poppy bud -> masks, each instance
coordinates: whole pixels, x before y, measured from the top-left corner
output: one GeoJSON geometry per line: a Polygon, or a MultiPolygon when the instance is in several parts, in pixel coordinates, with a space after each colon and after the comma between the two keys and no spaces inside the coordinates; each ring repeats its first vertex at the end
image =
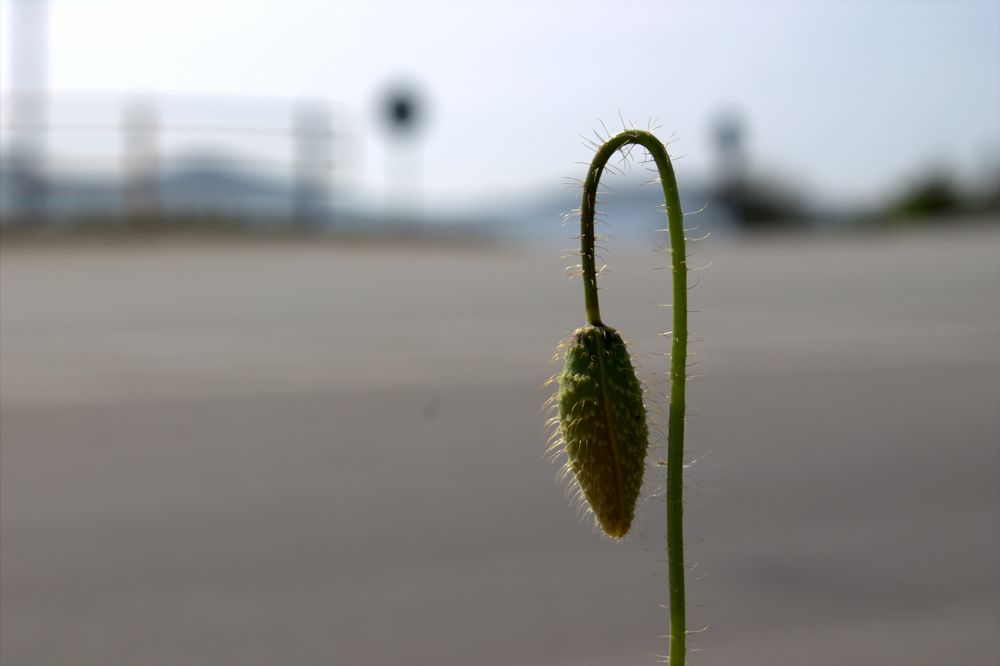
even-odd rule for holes
{"type": "Polygon", "coordinates": [[[644,475],[644,464],[648,443],[648,432],[642,386],[637,379],[629,352],[617,331],[602,324],[581,327],[565,342],[565,367],[560,377],[557,398],[560,433],[569,464],[582,493],[603,531],[612,538],[622,538],[631,526],[644,475]]]}

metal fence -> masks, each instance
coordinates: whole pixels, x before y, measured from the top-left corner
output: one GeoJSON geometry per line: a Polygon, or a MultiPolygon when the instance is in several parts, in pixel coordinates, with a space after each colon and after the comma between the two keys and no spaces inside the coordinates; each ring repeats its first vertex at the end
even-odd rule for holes
{"type": "Polygon", "coordinates": [[[327,101],[185,95],[155,96],[99,94],[57,94],[25,91],[4,95],[0,101],[0,215],[5,225],[48,226],[102,222],[115,224],[172,223],[211,216],[241,224],[286,224],[304,227],[330,224],[338,180],[356,158],[356,145],[345,130],[334,131],[335,123],[346,124],[327,101]]]}

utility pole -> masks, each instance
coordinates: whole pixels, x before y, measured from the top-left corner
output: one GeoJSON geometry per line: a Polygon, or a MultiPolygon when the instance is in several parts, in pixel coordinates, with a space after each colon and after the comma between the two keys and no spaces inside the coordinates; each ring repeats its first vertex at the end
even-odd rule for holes
{"type": "Polygon", "coordinates": [[[144,100],[130,100],[125,103],[122,112],[122,211],[124,224],[131,227],[154,225],[160,220],[161,207],[159,187],[158,124],[157,108],[153,102],[144,100]]]}
{"type": "Polygon", "coordinates": [[[297,229],[305,230],[329,223],[331,154],[332,135],[329,110],[324,105],[303,103],[296,109],[294,128],[294,181],[293,222],[297,229]]]}

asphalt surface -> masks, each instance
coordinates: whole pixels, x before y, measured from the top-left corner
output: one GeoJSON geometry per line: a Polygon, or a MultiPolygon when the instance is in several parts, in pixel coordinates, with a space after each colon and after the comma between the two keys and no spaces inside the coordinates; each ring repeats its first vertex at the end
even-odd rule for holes
{"type": "MultiPolygon", "coordinates": [[[[0,256],[0,656],[3,665],[652,664],[666,651],[665,511],[660,499],[662,439],[656,440],[639,521],[626,543],[610,543],[570,508],[544,449],[542,404],[555,343],[584,320],[580,283],[565,279],[557,252],[334,244],[179,242],[6,247],[0,256]]],[[[691,382],[687,521],[690,617],[694,666],[996,666],[1000,653],[1000,226],[860,236],[705,241],[696,246],[692,266],[713,261],[690,294],[700,378],[691,382]]],[[[666,256],[612,245],[602,299],[603,316],[632,342],[661,433],[669,308],[666,256]]]]}

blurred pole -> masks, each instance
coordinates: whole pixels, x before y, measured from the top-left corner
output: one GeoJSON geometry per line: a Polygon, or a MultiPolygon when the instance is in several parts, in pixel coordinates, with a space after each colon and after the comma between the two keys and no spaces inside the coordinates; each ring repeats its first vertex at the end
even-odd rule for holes
{"type": "Polygon", "coordinates": [[[297,229],[304,230],[328,225],[330,221],[330,179],[332,135],[329,109],[319,104],[304,103],[299,106],[295,113],[294,148],[294,181],[293,222],[297,229]]]}
{"type": "Polygon", "coordinates": [[[123,218],[126,226],[146,226],[156,223],[160,218],[158,139],[158,113],[154,102],[146,100],[132,100],[125,103],[123,110],[122,130],[123,148],[122,152],[123,218]]]}
{"type": "Polygon", "coordinates": [[[49,189],[45,162],[47,107],[48,3],[44,0],[14,2],[11,5],[10,52],[11,98],[11,123],[13,127],[10,152],[14,179],[13,199],[17,218],[23,223],[42,227],[47,223],[49,189]]]}
{"type": "Polygon", "coordinates": [[[738,222],[744,225],[748,223],[751,213],[748,201],[752,193],[748,190],[747,175],[748,162],[745,145],[745,129],[741,116],[734,110],[728,110],[717,117],[712,127],[715,150],[715,166],[714,199],[738,222]]]}
{"type": "Polygon", "coordinates": [[[406,218],[415,218],[419,216],[422,202],[422,177],[421,168],[422,164],[420,147],[415,141],[397,142],[386,158],[386,209],[391,214],[406,218]]]}
{"type": "Polygon", "coordinates": [[[421,95],[416,87],[406,84],[397,84],[390,88],[382,101],[382,117],[390,138],[391,147],[386,157],[386,210],[389,215],[412,219],[419,217],[421,182],[420,153],[417,139],[425,114],[425,106],[421,95]]]}
{"type": "Polygon", "coordinates": [[[717,119],[714,128],[714,135],[716,154],[716,166],[718,183],[724,189],[738,185],[744,181],[747,167],[747,159],[745,145],[745,132],[743,122],[735,112],[727,112],[717,119]]]}

